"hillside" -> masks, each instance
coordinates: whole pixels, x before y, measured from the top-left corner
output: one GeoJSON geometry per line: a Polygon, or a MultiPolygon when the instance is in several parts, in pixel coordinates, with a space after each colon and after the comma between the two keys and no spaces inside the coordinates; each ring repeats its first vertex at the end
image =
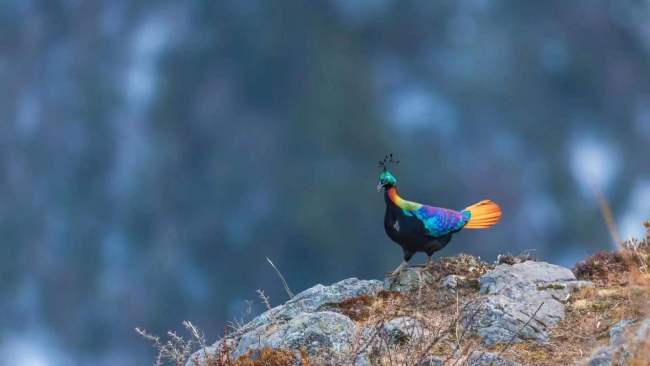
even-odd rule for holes
{"type": "Polygon", "coordinates": [[[174,337],[165,345],[154,339],[160,351],[160,360],[188,366],[255,365],[567,365],[646,365],[650,363],[650,226],[646,222],[647,238],[626,242],[620,251],[598,253],[577,264],[573,270],[534,259],[528,256],[500,256],[494,265],[464,254],[437,260],[432,268],[412,267],[395,279],[365,280],[350,278],[328,286],[317,285],[298,294],[285,304],[269,309],[246,324],[231,329],[224,338],[207,347],[202,335],[188,323],[193,340],[187,341],[174,337]],[[194,346],[201,348],[192,354],[194,346]]]}

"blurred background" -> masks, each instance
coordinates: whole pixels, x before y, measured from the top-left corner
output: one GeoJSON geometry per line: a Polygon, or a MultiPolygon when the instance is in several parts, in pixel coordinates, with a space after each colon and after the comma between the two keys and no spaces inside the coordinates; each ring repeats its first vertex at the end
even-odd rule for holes
{"type": "MultiPolygon", "coordinates": [[[[533,250],[538,258],[569,266],[594,251],[612,247],[593,190],[605,193],[623,238],[642,234],[641,220],[650,218],[650,3],[646,1],[459,1],[366,0],[270,1],[252,0],[150,1],[12,0],[0,2],[0,315],[0,358],[11,365],[145,365],[153,362],[153,349],[133,331],[138,326],[157,334],[182,329],[181,320],[191,320],[214,341],[228,320],[247,319],[261,311],[255,289],[264,289],[274,306],[287,300],[280,281],[264,258],[271,257],[296,292],[319,283],[327,284],[349,277],[380,278],[399,263],[402,251],[383,234],[384,201],[376,189],[378,160],[391,151],[403,162],[395,170],[403,197],[455,209],[488,197],[502,204],[504,219],[494,230],[460,233],[438,257],[467,252],[492,262],[498,254],[533,250]]],[[[425,262],[420,254],[411,263],[425,262]]]]}

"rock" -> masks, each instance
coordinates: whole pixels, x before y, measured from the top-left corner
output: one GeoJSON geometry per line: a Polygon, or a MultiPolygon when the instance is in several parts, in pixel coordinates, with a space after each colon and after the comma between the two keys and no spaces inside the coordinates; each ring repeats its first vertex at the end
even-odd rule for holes
{"type": "Polygon", "coordinates": [[[347,299],[363,295],[374,296],[383,289],[382,282],[375,280],[360,280],[356,278],[349,278],[328,286],[324,286],[319,284],[308,289],[298,294],[284,304],[273,308],[263,313],[252,320],[238,331],[233,337],[237,338],[243,334],[263,325],[286,322],[298,315],[307,312],[313,312],[325,309],[329,305],[339,303],[347,299]]]}
{"type": "Polygon", "coordinates": [[[467,280],[466,277],[452,274],[447,276],[443,278],[442,283],[442,287],[449,289],[454,289],[461,286],[466,283],[467,280]]]}
{"type": "Polygon", "coordinates": [[[612,326],[609,331],[609,342],[610,346],[619,346],[624,342],[623,336],[625,331],[627,327],[635,321],[628,319],[623,319],[612,326]]]}
{"type": "MultiPolygon", "coordinates": [[[[351,298],[363,295],[376,296],[383,288],[382,281],[372,280],[360,280],[356,278],[350,278],[328,286],[319,284],[300,293],[284,304],[266,311],[232,334],[229,339],[235,344],[229,348],[234,350],[232,356],[236,358],[244,354],[250,349],[257,349],[263,347],[298,349],[304,347],[311,350],[317,347],[331,347],[335,352],[348,345],[349,339],[345,339],[353,332],[354,324],[349,318],[341,314],[323,310],[328,309],[329,305],[338,303],[351,298]]],[[[201,355],[199,350],[195,355],[201,355]]]]}
{"type": "Polygon", "coordinates": [[[358,355],[354,361],[354,366],[372,366],[369,356],[365,353],[358,355]]]}
{"type": "Polygon", "coordinates": [[[487,352],[483,353],[475,352],[469,356],[467,360],[466,365],[471,366],[519,366],[519,364],[498,355],[494,353],[487,352]]]}
{"type": "Polygon", "coordinates": [[[322,312],[308,313],[301,314],[280,326],[274,325],[262,326],[244,334],[240,339],[233,353],[234,359],[244,354],[249,350],[267,347],[299,350],[304,349],[313,354],[317,350],[325,348],[338,353],[349,347],[355,325],[349,318],[341,314],[329,311],[322,312]]]}
{"type": "Polygon", "coordinates": [[[562,302],[566,300],[573,289],[580,286],[589,285],[584,281],[577,281],[572,272],[567,268],[543,262],[526,261],[512,265],[499,265],[493,270],[488,272],[479,279],[481,297],[478,303],[470,307],[469,312],[476,314],[464,314],[466,319],[487,345],[493,345],[497,343],[520,342],[527,340],[538,342],[545,342],[548,338],[548,329],[564,317],[564,306],[562,302]],[[537,310],[534,319],[530,319],[537,310]]]}
{"type": "Polygon", "coordinates": [[[220,341],[214,344],[216,345],[209,346],[202,349],[194,353],[186,363],[185,366],[208,366],[216,359],[218,347],[220,347],[220,341]]]}
{"type": "Polygon", "coordinates": [[[628,364],[628,360],[630,356],[630,350],[646,341],[650,336],[650,319],[645,319],[639,326],[635,333],[630,334],[627,330],[633,322],[629,320],[622,320],[611,327],[609,333],[610,337],[609,346],[598,348],[592,355],[587,364],[589,366],[608,366],[619,365],[623,366],[628,364]]]}
{"type": "Polygon", "coordinates": [[[419,320],[405,316],[392,319],[384,324],[384,330],[388,337],[390,343],[395,344],[403,344],[406,342],[411,340],[417,342],[425,336],[430,333],[419,320]]]}
{"type": "Polygon", "coordinates": [[[427,285],[433,284],[435,280],[432,274],[422,267],[409,267],[401,272],[397,277],[387,277],[384,281],[384,289],[391,291],[406,292],[417,290],[427,285]]]}
{"type": "Polygon", "coordinates": [[[603,347],[598,349],[587,363],[587,366],[613,366],[615,357],[614,353],[607,347],[603,347]]]}
{"type": "Polygon", "coordinates": [[[353,322],[345,316],[338,313],[326,311],[327,312],[308,313],[302,314],[295,318],[272,334],[268,339],[268,345],[272,348],[303,349],[310,351],[324,348],[339,353],[345,351],[349,345],[354,331],[355,326],[353,322]]]}
{"type": "Polygon", "coordinates": [[[257,349],[267,347],[275,349],[289,349],[298,350],[303,349],[310,353],[314,353],[319,350],[325,349],[337,353],[341,353],[349,348],[355,325],[350,319],[341,314],[328,311],[305,313],[298,316],[280,327],[273,327],[259,331],[249,332],[242,337],[233,353],[235,358],[245,353],[251,349],[257,349]]]}
{"type": "Polygon", "coordinates": [[[284,305],[285,309],[285,314],[290,309],[295,311],[306,312],[314,311],[327,304],[339,303],[347,299],[363,295],[368,295],[373,296],[383,289],[382,282],[375,280],[360,280],[356,278],[351,278],[336,283],[329,286],[317,285],[298,294],[284,305]]]}
{"type": "MultiPolygon", "coordinates": [[[[266,311],[236,331],[229,334],[228,338],[194,354],[201,366],[205,365],[205,355],[215,354],[221,345],[227,342],[231,358],[235,359],[244,354],[255,356],[256,352],[266,347],[289,351],[288,356],[295,353],[297,362],[301,358],[298,351],[306,352],[314,364],[352,364],[358,366],[368,366],[372,364],[370,356],[375,357],[371,351],[383,347],[375,343],[388,339],[389,344],[398,345],[408,341],[422,342],[428,331],[425,323],[414,317],[400,316],[385,322],[357,326],[339,304],[347,300],[364,295],[375,297],[384,289],[403,292],[417,291],[426,286],[435,285],[434,291],[439,291],[439,286],[453,289],[468,285],[479,290],[478,298],[462,313],[462,322],[481,337],[486,344],[528,341],[542,342],[547,340],[549,328],[564,317],[564,303],[575,287],[590,286],[591,282],[577,281],[570,269],[541,262],[527,261],[510,265],[505,264],[472,271],[460,267],[450,261],[448,266],[439,265],[440,271],[434,273],[422,268],[408,268],[394,279],[383,282],[373,280],[368,281],[351,278],[329,286],[317,285],[300,293],[284,304],[266,311]],[[351,351],[361,344],[367,344],[355,360],[351,360],[351,351]],[[441,283],[435,281],[443,276],[441,283]],[[380,337],[372,337],[379,332],[380,337]]],[[[612,346],[595,355],[594,362],[604,361],[625,350],[622,346],[613,347],[620,342],[625,343],[623,330],[627,324],[619,323],[611,329],[612,346]]],[[[475,353],[468,360],[468,365],[518,365],[512,361],[492,353],[475,353]]],[[[419,365],[439,365],[443,362],[435,357],[419,365]]],[[[650,333],[650,322],[643,334],[650,333]]],[[[368,299],[362,296],[356,300],[368,299]]],[[[441,294],[450,295],[443,290],[441,294]]]]}
{"type": "Polygon", "coordinates": [[[481,277],[479,281],[481,294],[507,293],[508,294],[521,295],[522,292],[527,292],[533,286],[546,285],[555,283],[560,284],[564,282],[576,281],[574,274],[567,268],[543,262],[526,261],[526,262],[509,265],[505,264],[497,266],[494,270],[490,271],[481,277]]]}
{"type": "Polygon", "coordinates": [[[419,366],[442,366],[444,365],[443,360],[436,357],[431,357],[421,361],[416,365],[419,366]]]}
{"type": "Polygon", "coordinates": [[[650,338],[650,318],[646,319],[642,322],[637,330],[636,335],[636,340],[642,341],[646,340],[650,338]]]}

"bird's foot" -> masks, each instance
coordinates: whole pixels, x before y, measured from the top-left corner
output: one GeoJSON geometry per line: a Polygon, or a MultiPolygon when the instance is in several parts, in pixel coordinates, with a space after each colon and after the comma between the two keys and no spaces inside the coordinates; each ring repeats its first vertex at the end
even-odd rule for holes
{"type": "Polygon", "coordinates": [[[394,277],[396,278],[407,266],[407,262],[403,261],[397,268],[388,275],[388,277],[394,277]]]}
{"type": "Polygon", "coordinates": [[[427,261],[425,265],[425,269],[432,269],[433,267],[433,263],[432,258],[433,257],[429,256],[427,261]]]}

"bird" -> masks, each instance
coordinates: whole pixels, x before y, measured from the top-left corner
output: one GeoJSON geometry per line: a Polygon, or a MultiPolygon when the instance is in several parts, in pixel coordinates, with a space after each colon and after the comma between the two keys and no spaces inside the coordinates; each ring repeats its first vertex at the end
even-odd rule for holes
{"type": "Polygon", "coordinates": [[[394,159],[392,153],[387,155],[378,163],[381,170],[377,187],[377,192],[383,192],[386,205],[384,221],[384,226],[387,236],[403,249],[403,262],[389,275],[395,277],[408,266],[408,262],[416,252],[424,252],[428,257],[426,267],[432,267],[432,255],[446,246],[450,242],[452,235],[463,229],[484,229],[492,226],[499,222],[502,214],[500,207],[491,200],[486,199],[458,211],[450,209],[431,206],[406,200],[398,195],[396,177],[387,169],[390,164],[396,165],[400,162],[394,159]]]}

